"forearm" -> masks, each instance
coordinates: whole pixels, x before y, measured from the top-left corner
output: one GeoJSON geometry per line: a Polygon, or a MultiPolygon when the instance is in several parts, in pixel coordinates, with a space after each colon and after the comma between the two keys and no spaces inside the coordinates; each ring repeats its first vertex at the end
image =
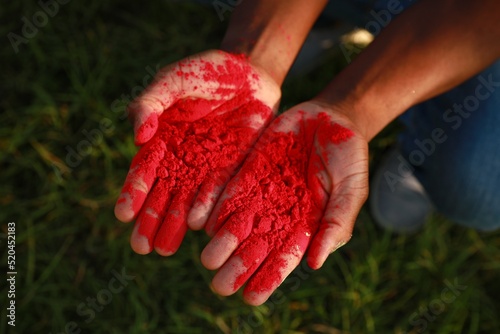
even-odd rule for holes
{"type": "Polygon", "coordinates": [[[265,0],[245,0],[235,9],[227,32],[222,44],[222,49],[227,51],[243,53],[247,55],[252,63],[268,72],[280,86],[286,75],[312,26],[326,4],[328,0],[315,0],[311,1],[297,0],[277,0],[273,1],[265,0]]]}
{"type": "Polygon", "coordinates": [[[464,81],[488,66],[500,57],[500,2],[493,0],[476,1],[460,0],[446,0],[435,2],[431,0],[422,0],[391,23],[359,57],[334,79],[331,83],[320,95],[318,99],[331,105],[345,106],[347,112],[367,138],[371,139],[392,120],[413,105],[433,97],[448,90],[464,81]]]}

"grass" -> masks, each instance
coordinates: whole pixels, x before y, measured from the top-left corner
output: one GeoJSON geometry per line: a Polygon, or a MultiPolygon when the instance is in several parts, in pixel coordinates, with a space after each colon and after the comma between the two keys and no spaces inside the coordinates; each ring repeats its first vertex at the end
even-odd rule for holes
{"type": "MultiPolygon", "coordinates": [[[[7,43],[0,51],[3,61],[0,124],[0,219],[3,234],[9,221],[16,221],[17,319],[15,328],[8,326],[4,301],[7,293],[5,284],[1,289],[2,304],[0,333],[81,333],[143,333],[420,333],[493,333],[499,331],[500,233],[484,235],[455,225],[435,215],[424,230],[413,236],[395,236],[376,228],[365,210],[361,212],[352,242],[330,257],[322,270],[311,272],[304,266],[292,274],[268,303],[259,307],[245,306],[240,295],[224,298],[214,295],[208,288],[213,273],[205,271],[197,257],[208,238],[202,233],[189,233],[178,254],[168,259],[156,255],[140,256],[133,253],[127,243],[132,226],[119,223],[113,216],[113,206],[136,148],[133,144],[131,127],[111,105],[123,94],[137,93],[148,73],[147,67],[154,68],[199,51],[216,47],[221,40],[227,22],[220,22],[213,8],[178,2],[164,1],[146,5],[135,2],[102,1],[61,5],[58,13],[26,44],[20,45],[17,55],[7,43]],[[90,148],[83,147],[84,132],[98,129],[101,134],[90,148]],[[79,163],[66,161],[68,147],[85,151],[79,163]],[[441,293],[456,280],[467,287],[456,291],[456,296],[441,293]],[[96,297],[105,305],[94,314],[84,305],[96,297]],[[123,269],[134,278],[119,284],[112,278],[123,269]],[[106,118],[109,126],[105,132],[100,124],[106,118]],[[438,315],[426,314],[431,306],[438,315]]],[[[333,54],[326,66],[306,77],[287,81],[282,105],[288,107],[313,96],[344,64],[339,54],[333,54]]],[[[30,17],[41,9],[35,2],[17,1],[3,4],[1,33],[5,36],[12,31],[20,34],[23,16],[30,17]]],[[[372,142],[373,160],[393,141],[396,127],[392,127],[372,142]]],[[[5,240],[2,238],[2,264],[6,263],[5,240]]]]}

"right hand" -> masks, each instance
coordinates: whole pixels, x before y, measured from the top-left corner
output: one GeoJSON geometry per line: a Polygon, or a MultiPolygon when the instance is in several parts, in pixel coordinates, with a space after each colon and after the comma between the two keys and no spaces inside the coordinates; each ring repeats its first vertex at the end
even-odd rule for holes
{"type": "Polygon", "coordinates": [[[123,188],[115,207],[115,215],[121,222],[129,222],[136,219],[135,227],[131,237],[131,246],[137,253],[144,254],[151,252],[154,247],[160,255],[170,255],[176,252],[189,226],[194,229],[202,229],[224,186],[243,160],[262,130],[274,116],[280,99],[280,87],[263,71],[250,64],[247,59],[220,51],[208,51],[184,59],[166,67],[157,74],[154,82],[128,107],[134,126],[136,144],[143,145],[133,160],[123,188]]]}
{"type": "Polygon", "coordinates": [[[248,281],[242,296],[248,303],[254,305],[262,304],[299,263],[306,252],[308,265],[315,270],[321,267],[329,254],[349,241],[357,215],[368,194],[368,147],[366,139],[347,115],[338,108],[333,108],[318,102],[310,101],[296,106],[276,118],[261,136],[236,176],[230,181],[220,198],[206,226],[207,233],[214,237],[202,252],[201,261],[207,269],[219,269],[212,282],[213,290],[222,295],[231,295],[248,281]]]}

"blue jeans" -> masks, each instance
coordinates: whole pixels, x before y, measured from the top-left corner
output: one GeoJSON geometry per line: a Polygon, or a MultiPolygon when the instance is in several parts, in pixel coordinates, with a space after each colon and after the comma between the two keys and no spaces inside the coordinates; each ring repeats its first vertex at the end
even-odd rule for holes
{"type": "MultiPolygon", "coordinates": [[[[500,60],[484,71],[455,88],[445,93],[412,108],[399,117],[405,126],[405,130],[398,138],[402,154],[414,169],[414,174],[421,182],[437,210],[449,219],[462,225],[485,231],[490,231],[500,228],[500,60]]],[[[390,2],[399,4],[404,10],[416,2],[416,0],[374,0],[373,5],[376,14],[372,11],[370,15],[373,18],[367,28],[377,29],[376,23],[382,24],[392,15],[390,2]]]]}
{"type": "Polygon", "coordinates": [[[500,228],[500,60],[487,69],[459,86],[439,96],[413,107],[400,117],[407,129],[398,137],[402,154],[414,168],[414,174],[421,182],[438,211],[454,222],[483,231],[488,231],[500,228]]]}

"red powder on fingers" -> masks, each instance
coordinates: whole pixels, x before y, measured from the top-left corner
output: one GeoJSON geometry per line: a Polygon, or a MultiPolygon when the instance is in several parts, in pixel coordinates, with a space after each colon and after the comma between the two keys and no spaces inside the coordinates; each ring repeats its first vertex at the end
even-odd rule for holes
{"type": "Polygon", "coordinates": [[[157,129],[158,125],[158,115],[156,114],[152,114],[147,118],[145,122],[141,124],[137,131],[135,143],[137,145],[141,145],[148,141],[148,140],[152,138],[157,129]]]}
{"type": "Polygon", "coordinates": [[[172,202],[169,209],[170,213],[168,223],[161,226],[156,236],[154,243],[155,248],[161,251],[163,255],[171,255],[178,249],[187,231],[187,226],[184,220],[187,215],[186,211],[190,208],[184,203],[191,203],[194,196],[194,191],[189,193],[184,192],[180,192],[172,202]]]}
{"type": "MultiPolygon", "coordinates": [[[[238,229],[231,227],[230,231],[239,239],[241,245],[234,255],[240,256],[247,271],[236,278],[234,285],[236,291],[258,267],[259,272],[250,280],[245,291],[259,293],[273,290],[284,279],[282,272],[289,265],[282,255],[292,255],[292,257],[301,258],[305,252],[311,238],[317,231],[326,200],[317,194],[325,193],[315,188],[321,187],[320,182],[312,182],[311,174],[315,175],[324,167],[316,163],[309,163],[312,151],[316,149],[313,145],[318,128],[323,127],[320,133],[326,136],[325,141],[336,144],[347,140],[352,136],[352,132],[332,122],[326,113],[320,113],[318,117],[299,120],[301,126],[297,133],[291,131],[287,133],[268,130],[264,133],[250,156],[242,167],[234,184],[230,185],[231,192],[236,193],[223,203],[216,225],[222,225],[231,216],[236,215],[243,225],[251,221],[251,231],[248,237],[248,227],[238,229]]],[[[277,119],[273,125],[278,124],[283,119],[277,119]]],[[[301,118],[305,112],[299,112],[301,118]]]]}
{"type": "MultiPolygon", "coordinates": [[[[186,80],[201,80],[207,82],[217,82],[219,86],[214,91],[216,99],[211,100],[191,98],[178,101],[170,108],[162,113],[158,121],[158,129],[151,141],[160,143],[164,145],[148,145],[144,150],[153,149],[149,154],[139,152],[136,163],[155,165],[151,157],[159,160],[157,166],[146,171],[146,178],[158,178],[163,182],[156,182],[154,192],[155,196],[148,200],[148,207],[142,207],[147,212],[148,208],[158,208],[158,212],[149,213],[161,220],[165,215],[164,226],[148,221],[140,224],[137,233],[147,237],[152,247],[152,239],[156,236],[155,245],[162,253],[169,254],[177,251],[186,231],[186,217],[198,189],[203,182],[223,170],[230,174],[237,168],[259,135],[259,129],[254,128],[254,117],[267,121],[272,117],[272,109],[253,97],[254,93],[250,86],[251,70],[250,66],[241,61],[241,57],[228,56],[222,64],[214,64],[208,61],[198,60],[202,63],[200,74],[190,73],[186,80]],[[174,203],[170,206],[169,197],[174,203]]],[[[187,62],[180,68],[189,68],[191,63],[187,62]]]]}
{"type": "Polygon", "coordinates": [[[245,267],[245,271],[239,275],[235,280],[234,284],[233,289],[236,290],[240,287],[249,279],[256,269],[260,266],[267,256],[269,252],[269,246],[267,238],[261,238],[259,234],[254,234],[252,238],[246,239],[241,246],[237,252],[236,250],[235,256],[239,256],[243,261],[243,266],[245,267]]]}
{"type": "Polygon", "coordinates": [[[120,196],[117,202],[117,208],[119,208],[119,218],[129,221],[133,220],[141,208],[146,198],[148,192],[155,180],[155,174],[151,172],[159,163],[163,156],[162,152],[166,149],[163,142],[148,142],[143,149],[141,149],[132,161],[130,170],[120,196]]]}

